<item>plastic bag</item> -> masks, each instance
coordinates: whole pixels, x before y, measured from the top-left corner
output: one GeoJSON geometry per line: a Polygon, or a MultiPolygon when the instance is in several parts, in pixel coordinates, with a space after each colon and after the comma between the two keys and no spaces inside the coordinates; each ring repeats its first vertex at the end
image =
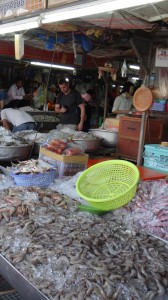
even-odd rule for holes
{"type": "Polygon", "coordinates": [[[65,155],[70,156],[80,155],[84,153],[83,152],[81,148],[77,147],[72,148],[71,146],[71,148],[67,148],[64,152],[65,155]]]}
{"type": "Polygon", "coordinates": [[[168,97],[168,70],[167,68],[159,67],[161,68],[156,68],[155,76],[156,76],[155,80],[154,89],[152,92],[153,92],[154,98],[163,98],[167,99],[168,97]]]}
{"type": "Polygon", "coordinates": [[[48,150],[58,154],[62,154],[63,152],[67,147],[67,142],[64,138],[64,140],[53,138],[51,139],[49,139],[43,146],[48,150]]]}

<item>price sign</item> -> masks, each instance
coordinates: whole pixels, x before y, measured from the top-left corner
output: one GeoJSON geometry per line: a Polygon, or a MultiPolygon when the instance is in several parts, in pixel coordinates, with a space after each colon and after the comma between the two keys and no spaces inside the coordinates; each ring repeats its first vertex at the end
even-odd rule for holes
{"type": "Polygon", "coordinates": [[[158,67],[168,67],[168,48],[157,48],[156,51],[155,66],[158,67]]]}

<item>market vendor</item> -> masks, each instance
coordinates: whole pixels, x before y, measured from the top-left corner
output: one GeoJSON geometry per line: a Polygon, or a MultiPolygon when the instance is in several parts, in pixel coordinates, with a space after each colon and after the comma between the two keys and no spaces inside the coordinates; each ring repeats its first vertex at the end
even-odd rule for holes
{"type": "Polygon", "coordinates": [[[128,113],[131,109],[133,102],[134,84],[130,82],[126,82],[123,87],[121,94],[115,98],[112,110],[113,113],[117,115],[116,116],[118,119],[119,117],[124,115],[128,113]]]}
{"type": "Polygon", "coordinates": [[[5,108],[1,110],[1,118],[4,129],[11,130],[12,127],[12,133],[25,130],[36,130],[37,128],[37,126],[33,117],[24,111],[21,110],[21,107],[20,109],[10,108],[5,108]]]}
{"type": "Polygon", "coordinates": [[[37,88],[34,90],[33,95],[33,104],[34,108],[41,110],[43,109],[45,104],[46,104],[46,97],[47,93],[46,84],[42,82],[36,82],[37,84],[37,88]]]}
{"type": "Polygon", "coordinates": [[[60,124],[57,127],[57,129],[61,129],[64,127],[69,127],[70,129],[77,130],[81,131],[83,128],[83,126],[85,118],[85,106],[83,102],[82,98],[79,92],[70,88],[69,84],[70,83],[63,79],[62,78],[59,82],[59,87],[61,91],[58,95],[55,106],[55,112],[61,114],[60,120],[60,124]],[[77,118],[79,118],[78,111],[78,105],[81,111],[80,116],[80,120],[77,118]]]}
{"type": "Polygon", "coordinates": [[[92,98],[90,94],[86,93],[85,93],[81,95],[84,103],[85,105],[85,120],[83,126],[83,130],[84,132],[88,132],[90,128],[90,125],[92,113],[92,109],[89,103],[90,102],[92,98]]]}
{"type": "Polygon", "coordinates": [[[32,94],[25,94],[25,92],[23,86],[22,79],[18,77],[17,79],[16,77],[15,83],[11,85],[7,93],[7,99],[5,101],[5,108],[10,107],[9,104],[10,103],[16,104],[20,101],[23,101],[24,99],[25,105],[30,105],[30,100],[32,100],[32,94]]]}

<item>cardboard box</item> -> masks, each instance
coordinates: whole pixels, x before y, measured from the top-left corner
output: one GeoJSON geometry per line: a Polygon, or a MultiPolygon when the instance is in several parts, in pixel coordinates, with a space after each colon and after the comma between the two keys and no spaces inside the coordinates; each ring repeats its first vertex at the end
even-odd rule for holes
{"type": "Polygon", "coordinates": [[[104,122],[104,129],[108,129],[113,128],[117,130],[119,127],[119,119],[115,118],[106,118],[104,122]]]}

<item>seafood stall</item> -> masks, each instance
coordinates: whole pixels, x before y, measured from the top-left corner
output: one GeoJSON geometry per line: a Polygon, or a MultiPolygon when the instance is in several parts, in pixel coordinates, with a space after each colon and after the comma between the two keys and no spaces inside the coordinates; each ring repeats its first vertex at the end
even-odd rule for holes
{"type": "MultiPolygon", "coordinates": [[[[101,141],[92,137],[90,133],[66,132],[54,130],[47,134],[38,133],[38,137],[41,142],[39,158],[11,164],[4,174],[0,174],[0,273],[25,300],[37,299],[42,300],[84,299],[89,300],[120,299],[124,300],[145,299],[167,299],[168,295],[168,226],[167,222],[168,186],[166,179],[156,180],[138,181],[138,175],[132,200],[109,211],[90,209],[86,198],[81,198],[76,188],[78,180],[85,170],[88,162],[88,154],[84,153],[88,146],[88,141],[101,141]],[[43,177],[38,177],[41,173],[43,177]]],[[[37,133],[33,132],[27,133],[23,132],[15,134],[16,140],[24,138],[29,142],[35,139],[37,133]]],[[[101,176],[101,171],[98,177],[104,184],[105,176],[101,176]]],[[[89,187],[93,175],[88,182],[89,187]]],[[[125,162],[125,165],[132,164],[132,163],[125,162]]],[[[134,169],[138,168],[134,164],[134,169]]]]}
{"type": "Polygon", "coordinates": [[[10,131],[5,129],[4,127],[0,127],[0,161],[8,161],[25,160],[29,158],[31,152],[32,146],[32,142],[28,141],[27,141],[23,138],[19,138],[14,136],[10,131]]]}
{"type": "Polygon", "coordinates": [[[57,178],[48,188],[16,186],[7,180],[6,176],[1,175],[0,196],[0,247],[1,251],[0,262],[0,273],[20,294],[25,299],[49,299],[53,300],[58,299],[115,299],[167,299],[168,293],[168,250],[167,219],[168,183],[164,180],[139,182],[136,196],[125,206],[118,209],[101,214],[89,213],[80,210],[79,204],[86,205],[85,201],[76,193],[75,184],[81,174],[77,174],[68,178],[57,178]]]}
{"type": "Polygon", "coordinates": [[[52,111],[36,111],[28,110],[26,112],[33,116],[33,117],[37,124],[40,133],[41,132],[48,132],[50,130],[55,129],[59,122],[59,115],[52,111]]]}

